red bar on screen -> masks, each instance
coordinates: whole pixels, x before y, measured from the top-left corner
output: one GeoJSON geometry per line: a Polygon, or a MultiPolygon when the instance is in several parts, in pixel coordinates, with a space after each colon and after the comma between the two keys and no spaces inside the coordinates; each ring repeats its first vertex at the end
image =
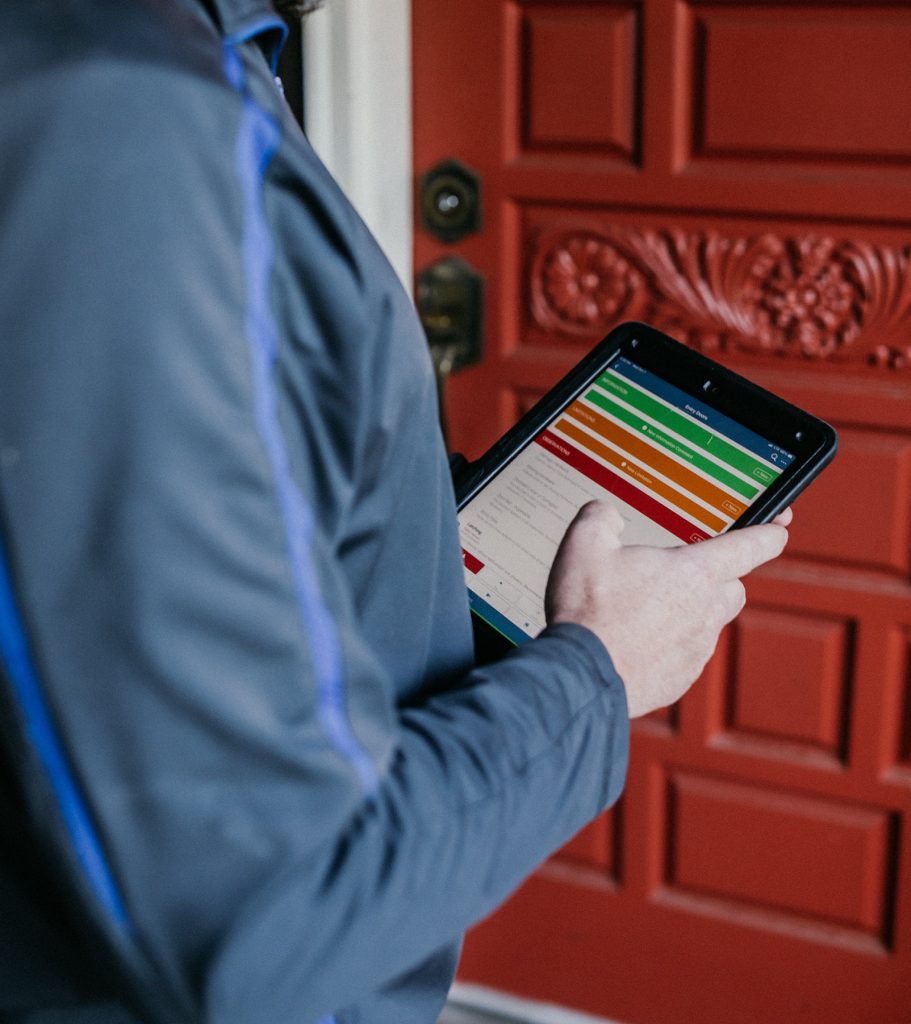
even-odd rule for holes
{"type": "Polygon", "coordinates": [[[680,539],[688,543],[708,539],[710,535],[675,513],[570,444],[545,430],[535,441],[557,457],[583,474],[603,488],[643,514],[680,539]]]}
{"type": "Polygon", "coordinates": [[[468,570],[474,574],[476,574],[483,568],[485,563],[482,562],[463,548],[462,547],[463,564],[468,570]]]}

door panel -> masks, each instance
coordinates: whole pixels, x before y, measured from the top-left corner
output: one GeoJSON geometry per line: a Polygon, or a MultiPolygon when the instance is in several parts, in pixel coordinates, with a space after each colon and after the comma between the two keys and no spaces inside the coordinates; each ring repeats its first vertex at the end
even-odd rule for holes
{"type": "Polygon", "coordinates": [[[485,354],[481,365],[455,375],[448,388],[452,446],[477,456],[602,336],[621,320],[645,319],[836,424],[843,440],[839,458],[798,503],[788,556],[751,577],[748,609],[726,633],[702,680],[678,706],[635,723],[628,788],[618,806],[579,834],[467,940],[462,978],[631,1023],[815,1022],[911,1022],[911,212],[911,5],[893,4],[558,0],[414,0],[415,174],[454,157],[480,175],[483,208],[480,230],[450,246],[416,231],[416,266],[458,254],[486,277],[485,354]]]}

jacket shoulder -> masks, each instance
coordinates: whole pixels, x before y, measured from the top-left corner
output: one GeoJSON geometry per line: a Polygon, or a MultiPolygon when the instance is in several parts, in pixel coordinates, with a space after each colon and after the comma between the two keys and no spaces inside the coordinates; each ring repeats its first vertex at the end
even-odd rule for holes
{"type": "MultiPolygon", "coordinates": [[[[171,165],[167,157],[182,139],[203,139],[215,134],[229,135],[233,126],[224,122],[238,104],[223,69],[222,42],[213,23],[184,3],[157,3],[29,4],[16,0],[0,7],[0,135],[10,163],[23,162],[43,146],[42,159],[58,157],[52,147],[65,136],[69,153],[95,152],[99,164],[112,165],[128,154],[134,162],[138,153],[164,170],[171,165]]],[[[83,184],[91,185],[91,175],[84,175],[83,184]]]]}

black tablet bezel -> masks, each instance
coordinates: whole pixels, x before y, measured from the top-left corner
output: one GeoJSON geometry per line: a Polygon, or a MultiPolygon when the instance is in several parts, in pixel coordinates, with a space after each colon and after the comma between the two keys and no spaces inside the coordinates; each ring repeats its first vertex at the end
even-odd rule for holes
{"type": "MultiPolygon", "coordinates": [[[[769,521],[786,508],[834,457],[838,443],[836,431],[828,424],[646,324],[631,322],[618,326],[483,455],[460,473],[456,481],[457,506],[460,511],[482,488],[486,486],[617,357],[624,356],[692,396],[694,400],[729,417],[795,456],[794,460],[730,529],[769,521]]],[[[476,627],[476,641],[486,630],[499,637],[504,651],[514,645],[473,614],[476,627]]]]}

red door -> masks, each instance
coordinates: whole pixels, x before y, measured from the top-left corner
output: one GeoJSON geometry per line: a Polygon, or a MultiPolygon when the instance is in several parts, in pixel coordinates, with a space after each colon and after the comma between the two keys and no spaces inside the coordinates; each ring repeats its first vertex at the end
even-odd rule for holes
{"type": "Polygon", "coordinates": [[[416,266],[458,254],[486,278],[485,359],[450,382],[449,408],[453,446],[475,456],[616,322],[647,319],[835,423],[843,452],[800,503],[788,556],[750,581],[750,606],[726,636],[700,684],[674,710],[635,724],[629,784],[621,804],[562,851],[468,939],[462,978],[628,1022],[647,1024],[794,1022],[897,1024],[911,1021],[911,164],[911,5],[860,3],[532,0],[414,0],[415,172],[454,157],[479,174],[483,209],[479,230],[455,242],[442,242],[417,225],[416,266]]]}

